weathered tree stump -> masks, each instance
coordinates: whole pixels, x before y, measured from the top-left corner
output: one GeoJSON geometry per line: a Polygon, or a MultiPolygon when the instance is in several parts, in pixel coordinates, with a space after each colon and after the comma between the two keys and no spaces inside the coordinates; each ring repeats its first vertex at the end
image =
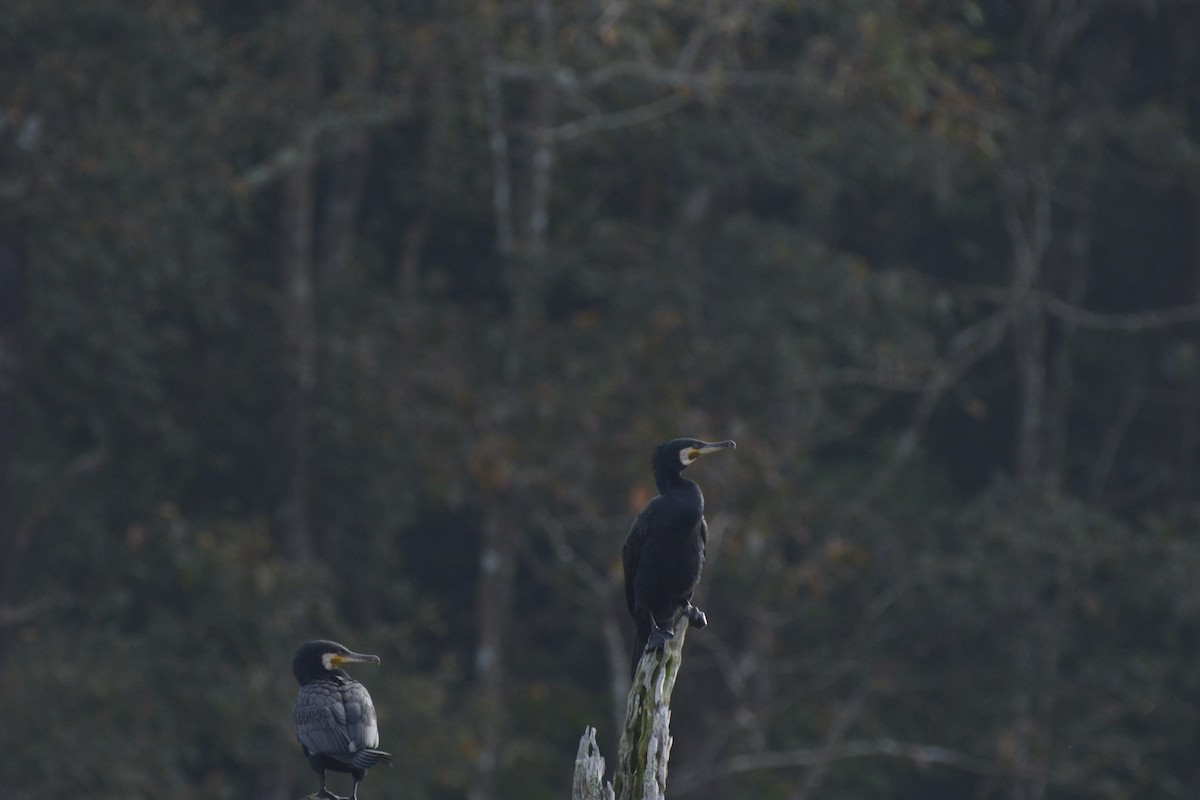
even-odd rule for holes
{"type": "Polygon", "coordinates": [[[589,726],[581,741],[577,760],[572,800],[664,800],[669,757],[672,741],[669,730],[670,716],[670,699],[682,660],[682,647],[687,628],[687,620],[682,620],[673,637],[662,649],[644,655],[632,682],[618,755],[618,762],[612,783],[603,782],[604,762],[595,743],[595,729],[589,726]]]}
{"type": "Polygon", "coordinates": [[[600,754],[595,737],[596,731],[594,727],[588,726],[581,740],[577,755],[572,796],[573,800],[614,800],[614,791],[612,785],[604,781],[605,761],[600,754]]]}

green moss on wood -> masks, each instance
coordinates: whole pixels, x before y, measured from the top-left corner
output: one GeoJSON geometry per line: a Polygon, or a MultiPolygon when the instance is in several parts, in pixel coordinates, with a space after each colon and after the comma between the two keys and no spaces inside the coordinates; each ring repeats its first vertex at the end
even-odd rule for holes
{"type": "Polygon", "coordinates": [[[674,637],[660,650],[646,654],[641,660],[630,691],[624,729],[619,747],[617,772],[614,777],[614,787],[617,800],[660,800],[664,797],[671,740],[669,731],[671,694],[682,662],[682,648],[688,626],[685,622],[678,627],[674,637]]]}

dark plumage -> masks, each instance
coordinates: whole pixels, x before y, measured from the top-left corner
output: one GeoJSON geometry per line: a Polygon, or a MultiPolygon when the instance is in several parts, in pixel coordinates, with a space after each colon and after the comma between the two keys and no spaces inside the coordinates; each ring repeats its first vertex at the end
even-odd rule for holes
{"type": "Polygon", "coordinates": [[[682,470],[702,455],[735,446],[733,441],[709,443],[693,439],[677,439],[657,447],[651,462],[659,494],[644,506],[633,522],[622,551],[627,605],[637,625],[637,640],[633,654],[632,671],[635,675],[643,652],[661,647],[672,637],[680,617],[685,616],[694,627],[701,628],[707,624],[706,615],[690,603],[703,566],[707,536],[703,495],[697,483],[682,477],[682,470]]]}
{"type": "Polygon", "coordinates": [[[390,763],[390,754],[377,749],[379,742],[376,713],[368,690],[338,667],[345,663],[380,663],[377,656],[353,653],[340,644],[329,641],[312,641],[302,645],[294,655],[293,672],[300,688],[292,715],[297,737],[313,770],[319,774],[321,785],[317,796],[329,800],[341,800],[326,788],[325,770],[350,773],[354,782],[351,797],[357,800],[357,787],[369,769],[380,761],[390,763]]]}

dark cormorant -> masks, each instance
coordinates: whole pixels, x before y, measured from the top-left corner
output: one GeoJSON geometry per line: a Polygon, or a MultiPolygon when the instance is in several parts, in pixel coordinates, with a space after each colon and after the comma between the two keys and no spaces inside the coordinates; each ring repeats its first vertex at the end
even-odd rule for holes
{"type": "Polygon", "coordinates": [[[692,626],[702,629],[707,623],[705,615],[690,602],[699,579],[704,559],[707,536],[707,525],[703,515],[703,495],[697,483],[682,477],[681,472],[701,455],[736,446],[732,440],[712,443],[686,438],[671,441],[656,448],[651,462],[659,495],[648,501],[633,522],[622,551],[627,605],[637,625],[637,641],[633,654],[632,671],[635,675],[643,652],[661,647],[670,639],[681,616],[686,616],[692,626]]]}
{"type": "Polygon", "coordinates": [[[331,641],[311,641],[302,645],[293,656],[293,673],[301,688],[292,714],[298,740],[313,770],[320,775],[321,785],[317,796],[329,800],[341,799],[326,789],[325,770],[350,773],[354,782],[351,798],[357,800],[357,787],[369,769],[381,760],[390,764],[391,755],[377,749],[379,742],[376,713],[368,690],[338,667],[346,663],[380,663],[378,656],[354,653],[342,645],[331,641]]]}

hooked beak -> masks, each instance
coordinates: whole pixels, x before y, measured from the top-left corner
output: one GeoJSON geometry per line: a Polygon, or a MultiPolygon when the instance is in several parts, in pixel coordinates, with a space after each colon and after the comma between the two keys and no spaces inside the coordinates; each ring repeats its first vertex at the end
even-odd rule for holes
{"type": "Polygon", "coordinates": [[[714,452],[723,449],[731,449],[736,447],[736,443],[730,439],[725,441],[710,443],[706,443],[702,446],[696,449],[698,455],[702,455],[714,452]]]}
{"type": "Polygon", "coordinates": [[[349,652],[345,653],[334,654],[331,660],[333,666],[338,667],[345,663],[380,664],[380,659],[377,655],[372,655],[349,652]]]}

